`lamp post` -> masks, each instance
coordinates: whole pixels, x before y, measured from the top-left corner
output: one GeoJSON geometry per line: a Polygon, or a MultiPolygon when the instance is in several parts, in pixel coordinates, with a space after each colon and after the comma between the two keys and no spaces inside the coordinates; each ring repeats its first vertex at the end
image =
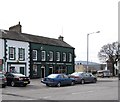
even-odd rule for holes
{"type": "Polygon", "coordinates": [[[100,31],[96,31],[98,32],[94,32],[87,34],[87,71],[88,73],[88,69],[89,63],[88,64],[89,58],[89,35],[92,34],[96,33],[100,33],[100,31]]]}

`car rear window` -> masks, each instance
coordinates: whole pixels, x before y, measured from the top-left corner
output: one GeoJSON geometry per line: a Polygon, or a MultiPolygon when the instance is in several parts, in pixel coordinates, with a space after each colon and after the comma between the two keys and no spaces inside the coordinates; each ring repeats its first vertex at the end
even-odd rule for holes
{"type": "Polygon", "coordinates": [[[82,74],[80,73],[73,73],[70,75],[76,76],[80,76],[82,74]]]}

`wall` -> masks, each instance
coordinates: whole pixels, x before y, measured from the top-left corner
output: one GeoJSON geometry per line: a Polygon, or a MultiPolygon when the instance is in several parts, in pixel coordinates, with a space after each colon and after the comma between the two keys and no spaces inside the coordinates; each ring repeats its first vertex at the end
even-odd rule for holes
{"type": "Polygon", "coordinates": [[[14,64],[14,65],[18,64],[18,67],[21,63],[25,63],[26,71],[26,75],[29,76],[29,64],[30,66],[29,60],[30,62],[29,56],[30,58],[29,53],[29,43],[27,42],[18,41],[12,40],[6,40],[6,60],[7,58],[6,63],[6,72],[8,68],[8,63],[14,64]],[[15,47],[16,51],[16,59],[14,60],[9,60],[9,47],[15,47]],[[18,56],[18,48],[24,48],[25,50],[25,60],[23,61],[19,61],[18,56]]]}
{"type": "Polygon", "coordinates": [[[2,39],[0,39],[0,60],[3,61],[1,65],[0,66],[0,70],[4,70],[4,63],[3,65],[4,61],[4,54],[5,56],[4,49],[4,40],[2,39]]]}

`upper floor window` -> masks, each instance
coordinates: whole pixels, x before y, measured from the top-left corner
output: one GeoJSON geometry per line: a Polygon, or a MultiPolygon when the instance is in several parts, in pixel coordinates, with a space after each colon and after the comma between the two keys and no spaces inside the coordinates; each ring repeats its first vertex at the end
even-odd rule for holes
{"type": "Polygon", "coordinates": [[[33,60],[37,60],[37,50],[33,50],[32,52],[33,60]]]}
{"type": "Polygon", "coordinates": [[[46,60],[46,53],[47,52],[43,51],[41,53],[41,60],[44,61],[46,60]]]}
{"type": "Polygon", "coordinates": [[[53,61],[53,52],[51,50],[49,53],[49,61],[53,61]]]}
{"type": "Polygon", "coordinates": [[[69,62],[72,62],[72,55],[73,54],[69,53],[69,62]]]}
{"type": "Polygon", "coordinates": [[[19,48],[18,51],[18,56],[19,60],[25,60],[25,49],[21,48],[19,48]]]}
{"type": "Polygon", "coordinates": [[[63,61],[66,61],[66,53],[63,53],[63,61]]]}
{"type": "Polygon", "coordinates": [[[56,61],[60,61],[60,52],[56,52],[56,61]]]}
{"type": "Polygon", "coordinates": [[[15,48],[13,47],[9,47],[9,59],[11,60],[15,60],[15,48]]]}

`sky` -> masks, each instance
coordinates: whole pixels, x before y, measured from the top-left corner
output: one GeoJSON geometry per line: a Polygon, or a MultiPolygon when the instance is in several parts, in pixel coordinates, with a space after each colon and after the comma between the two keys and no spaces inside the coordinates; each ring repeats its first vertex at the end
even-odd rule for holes
{"type": "Polygon", "coordinates": [[[57,39],[60,35],[64,37],[64,41],[66,42],[75,48],[75,52],[76,56],[75,60],[78,61],[80,60],[85,61],[87,60],[87,34],[90,34],[89,37],[89,61],[94,62],[100,62],[97,55],[101,48],[103,46],[109,43],[114,43],[112,42],[118,41],[118,1],[120,0],[0,0],[0,29],[3,29],[8,30],[10,26],[16,25],[20,20],[20,22],[22,26],[22,32],[25,33],[36,35],[44,36],[45,37],[55,38],[57,39]],[[93,33],[99,31],[100,31],[100,33],[93,33]]]}

